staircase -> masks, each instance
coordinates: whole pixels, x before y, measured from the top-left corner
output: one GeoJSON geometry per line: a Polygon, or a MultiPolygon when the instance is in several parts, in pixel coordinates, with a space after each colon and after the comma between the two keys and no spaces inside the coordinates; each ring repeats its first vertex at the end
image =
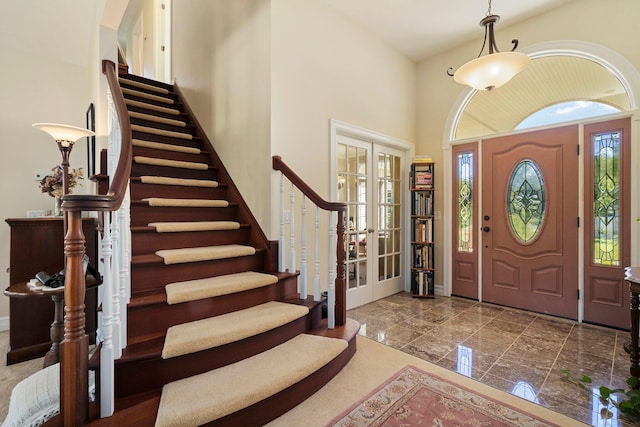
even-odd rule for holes
{"type": "MultiPolygon", "coordinates": [[[[119,81],[130,117],[133,151],[130,180],[131,215],[131,297],[127,309],[127,345],[114,367],[115,411],[112,417],[98,419],[95,407],[89,410],[90,425],[180,426],[191,425],[261,425],[277,417],[311,396],[341,370],[355,352],[356,321],[350,321],[329,330],[320,303],[312,298],[300,299],[297,289],[298,272],[277,272],[277,251],[264,235],[196,121],[174,87],[133,75],[120,74],[119,81]]],[[[98,177],[100,195],[104,193],[109,185],[105,170],[98,177]]],[[[101,369],[100,352],[95,352],[88,366],[97,371],[101,369]]]]}

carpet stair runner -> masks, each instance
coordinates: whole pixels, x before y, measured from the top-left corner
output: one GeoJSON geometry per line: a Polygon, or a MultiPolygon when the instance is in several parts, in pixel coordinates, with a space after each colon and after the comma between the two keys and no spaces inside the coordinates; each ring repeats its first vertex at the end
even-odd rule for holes
{"type": "MultiPolygon", "coordinates": [[[[262,425],[301,402],[329,381],[348,361],[355,351],[356,322],[350,321],[344,327],[328,330],[322,318],[321,304],[309,298],[301,301],[297,292],[297,273],[267,271],[273,263],[270,247],[227,176],[211,147],[171,86],[132,75],[124,75],[120,80],[132,123],[133,159],[131,176],[132,294],[128,308],[128,344],[116,366],[115,375],[117,410],[112,417],[91,421],[93,425],[254,425],[262,425]]],[[[99,355],[97,351],[91,362],[92,368],[99,369],[99,355]]],[[[107,177],[100,175],[99,187],[106,187],[107,177]]]]}

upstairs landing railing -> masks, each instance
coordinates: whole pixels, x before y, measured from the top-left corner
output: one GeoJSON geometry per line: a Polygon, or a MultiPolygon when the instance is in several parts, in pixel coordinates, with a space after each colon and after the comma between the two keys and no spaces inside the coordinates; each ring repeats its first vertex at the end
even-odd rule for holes
{"type": "Polygon", "coordinates": [[[62,209],[68,214],[68,229],[65,239],[66,270],[64,295],[65,303],[64,338],[60,345],[60,406],[61,426],[80,426],[86,423],[88,416],[88,337],[85,333],[84,301],[86,288],[83,261],[85,250],[85,238],[82,231],[82,212],[102,212],[104,233],[102,243],[102,256],[105,261],[103,268],[104,279],[101,288],[102,320],[100,333],[102,337],[101,364],[101,416],[107,416],[113,414],[113,359],[118,356],[126,342],[126,302],[129,297],[128,261],[126,248],[130,247],[124,230],[128,230],[128,188],[132,157],[131,130],[127,109],[118,81],[116,66],[113,62],[104,60],[101,66],[109,85],[109,99],[111,112],[109,151],[116,153],[110,161],[110,185],[105,195],[67,195],[63,197],[62,209]]]}
{"type": "Polygon", "coordinates": [[[284,163],[280,156],[273,156],[273,169],[280,172],[280,214],[278,254],[279,271],[283,273],[286,269],[290,272],[300,271],[299,282],[300,297],[305,300],[308,296],[309,280],[307,256],[308,251],[306,226],[307,222],[307,198],[314,207],[314,221],[313,242],[314,246],[313,293],[314,301],[321,301],[320,280],[321,263],[320,236],[320,210],[325,211],[324,215],[328,216],[329,230],[329,239],[327,251],[328,265],[326,265],[328,279],[327,288],[327,310],[328,328],[345,325],[346,319],[346,291],[345,282],[344,217],[347,207],[346,203],[336,202],[329,202],[321,198],[318,194],[284,163]],[[295,223],[297,215],[295,207],[296,195],[300,195],[300,207],[299,211],[300,227],[300,236],[297,240],[295,223]],[[285,178],[290,182],[288,215],[285,215],[285,178]],[[285,226],[288,222],[288,245],[285,238],[285,226]],[[296,263],[296,255],[299,251],[301,260],[299,266],[296,263]],[[288,246],[288,256],[285,249],[288,246]]]}

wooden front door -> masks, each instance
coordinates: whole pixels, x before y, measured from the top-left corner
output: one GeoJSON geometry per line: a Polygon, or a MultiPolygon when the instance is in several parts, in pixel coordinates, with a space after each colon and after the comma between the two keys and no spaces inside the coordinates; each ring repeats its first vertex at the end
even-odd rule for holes
{"type": "Polygon", "coordinates": [[[482,167],[482,213],[480,226],[482,230],[482,296],[484,301],[575,319],[578,314],[578,155],[577,151],[578,125],[486,139],[483,144],[482,167]]]}

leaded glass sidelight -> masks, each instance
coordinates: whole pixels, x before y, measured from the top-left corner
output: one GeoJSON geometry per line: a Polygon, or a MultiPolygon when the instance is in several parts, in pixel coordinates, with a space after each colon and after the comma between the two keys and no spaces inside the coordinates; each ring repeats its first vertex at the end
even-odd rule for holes
{"type": "Polygon", "coordinates": [[[457,166],[458,177],[458,252],[472,253],[474,249],[473,246],[473,182],[473,152],[464,152],[457,155],[458,167],[457,166]]]}
{"type": "Polygon", "coordinates": [[[532,242],[541,230],[545,216],[545,183],[539,167],[533,160],[525,159],[517,164],[513,171],[509,180],[507,192],[507,213],[512,233],[521,242],[526,244],[532,242]]]}
{"type": "Polygon", "coordinates": [[[593,159],[594,164],[593,171],[594,194],[593,199],[593,262],[597,264],[615,266],[620,266],[620,238],[619,234],[620,218],[620,154],[621,132],[607,132],[598,134],[592,135],[593,159]]]}

